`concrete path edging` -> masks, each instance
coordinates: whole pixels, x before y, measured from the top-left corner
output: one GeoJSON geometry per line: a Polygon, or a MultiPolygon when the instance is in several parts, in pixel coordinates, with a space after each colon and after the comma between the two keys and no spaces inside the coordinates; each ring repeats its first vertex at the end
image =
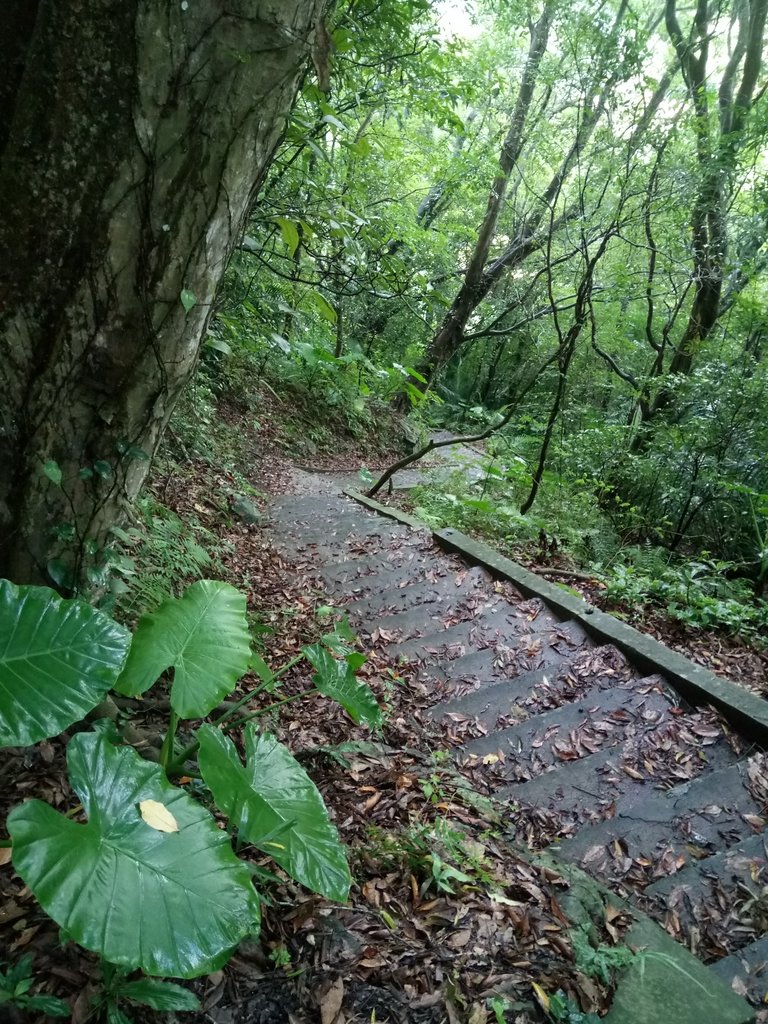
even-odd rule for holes
{"type": "Polygon", "coordinates": [[[683,945],[677,943],[652,919],[576,866],[561,861],[555,849],[530,855],[532,862],[551,868],[567,881],[568,889],[560,898],[561,908],[573,927],[589,927],[591,921],[600,926],[609,907],[618,908],[631,918],[632,923],[624,941],[637,954],[634,960],[617,974],[616,987],[608,1014],[602,1020],[607,1024],[659,1024],[671,1020],[678,1024],[753,1024],[755,1012],[744,999],[725,985],[683,945]]]}
{"type": "Polygon", "coordinates": [[[455,529],[434,530],[414,516],[378,502],[352,489],[345,489],[344,494],[371,510],[416,529],[428,530],[442,547],[459,554],[472,562],[483,566],[496,576],[510,581],[526,596],[538,597],[562,615],[575,620],[596,639],[613,644],[643,669],[664,674],[681,695],[694,704],[710,704],[716,707],[751,739],[768,743],[768,701],[735,683],[718,676],[651,637],[526,569],[502,555],[486,544],[475,540],[455,529]]]}

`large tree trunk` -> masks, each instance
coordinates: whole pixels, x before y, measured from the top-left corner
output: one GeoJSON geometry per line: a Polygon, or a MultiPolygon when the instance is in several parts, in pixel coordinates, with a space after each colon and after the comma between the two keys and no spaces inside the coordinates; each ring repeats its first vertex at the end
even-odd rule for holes
{"type": "Polygon", "coordinates": [[[271,159],[307,63],[325,0],[187,0],[161,4],[151,0],[92,0],[86,6],[49,0],[12,0],[3,18],[0,76],[0,374],[0,574],[21,581],[61,582],[66,571],[75,581],[84,569],[84,555],[103,546],[124,502],[136,496],[178,395],[194,369],[218,284],[271,159]]]}

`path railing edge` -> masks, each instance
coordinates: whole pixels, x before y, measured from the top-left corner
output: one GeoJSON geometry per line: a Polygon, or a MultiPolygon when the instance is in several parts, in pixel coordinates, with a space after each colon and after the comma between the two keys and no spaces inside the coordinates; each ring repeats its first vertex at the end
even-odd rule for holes
{"type": "Polygon", "coordinates": [[[684,697],[694,704],[711,704],[720,710],[751,739],[768,742],[768,701],[735,683],[720,677],[655,639],[526,569],[482,542],[475,540],[455,529],[433,529],[417,518],[396,508],[384,505],[350,488],[344,490],[344,494],[372,511],[415,529],[427,530],[441,546],[485,567],[495,576],[510,581],[526,596],[538,597],[562,615],[576,620],[592,637],[614,645],[643,669],[662,673],[684,697]]]}

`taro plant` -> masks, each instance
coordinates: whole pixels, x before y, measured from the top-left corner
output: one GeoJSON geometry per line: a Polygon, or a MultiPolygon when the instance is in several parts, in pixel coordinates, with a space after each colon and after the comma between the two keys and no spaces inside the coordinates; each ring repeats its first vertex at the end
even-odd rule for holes
{"type": "Polygon", "coordinates": [[[311,692],[338,700],[355,721],[378,727],[382,714],[370,690],[355,675],[364,657],[349,648],[350,634],[338,628],[274,674],[250,650],[245,597],[226,583],[201,580],[141,619],[134,635],[103,613],[77,600],[65,600],[46,588],[17,586],[0,580],[0,746],[28,746],[76,725],[112,691],[137,698],[163,675],[171,672],[169,724],[157,764],[145,758],[108,726],[80,727],[66,747],[68,778],[81,803],[65,814],[34,798],[12,809],[7,821],[13,866],[43,908],[74,941],[121,969],[189,979],[222,966],[240,940],[259,931],[260,904],[249,865],[234,854],[231,838],[267,853],[296,880],[332,900],[346,900],[351,879],[345,853],[317,788],[289,750],[254,724],[263,711],[247,709],[248,703],[300,658],[306,657],[316,670],[311,692]],[[179,751],[176,737],[179,723],[205,720],[233,690],[251,665],[260,677],[259,683],[210,722],[200,724],[192,742],[179,751]],[[198,776],[194,796],[175,782],[183,775],[198,776]],[[197,794],[228,820],[229,836],[197,794]],[[235,741],[242,734],[245,762],[235,741]]]}

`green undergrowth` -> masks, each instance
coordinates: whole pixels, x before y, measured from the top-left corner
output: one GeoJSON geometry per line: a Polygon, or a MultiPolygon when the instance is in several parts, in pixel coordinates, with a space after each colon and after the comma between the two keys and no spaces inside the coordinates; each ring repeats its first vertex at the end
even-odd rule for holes
{"type": "Polygon", "coordinates": [[[136,507],[137,516],[135,526],[120,533],[124,552],[130,563],[130,571],[121,578],[117,604],[121,617],[129,619],[148,611],[152,611],[166,599],[179,596],[187,584],[206,575],[222,576],[224,571],[221,561],[227,550],[227,544],[218,535],[201,524],[197,517],[187,514],[182,518],[150,493],[140,499],[136,507]]]}
{"type": "Polygon", "coordinates": [[[230,354],[208,351],[173,415],[169,445],[174,454],[243,467],[257,463],[265,445],[283,452],[289,461],[309,465],[347,456],[351,465],[399,452],[404,442],[403,427],[386,394],[376,393],[361,382],[354,363],[346,357],[336,360],[323,349],[327,358],[316,356],[262,358],[258,352],[237,351],[230,354]],[[244,436],[243,422],[249,429],[244,436]]]}

